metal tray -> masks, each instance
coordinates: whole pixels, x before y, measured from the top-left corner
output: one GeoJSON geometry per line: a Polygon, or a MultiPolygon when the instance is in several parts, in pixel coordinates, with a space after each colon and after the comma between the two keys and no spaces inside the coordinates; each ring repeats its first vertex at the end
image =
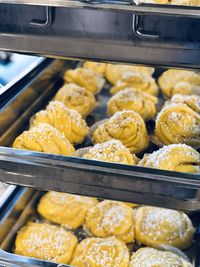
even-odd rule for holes
{"type": "Polygon", "coordinates": [[[52,0],[48,1],[20,0],[10,0],[4,1],[0,0],[0,17],[1,21],[0,30],[0,50],[15,51],[26,53],[30,53],[54,57],[58,57],[101,60],[105,61],[122,62],[166,66],[173,66],[191,68],[200,68],[199,64],[200,60],[200,7],[198,8],[156,5],[149,5],[145,4],[140,6],[135,5],[131,0],[109,1],[88,1],[52,0]],[[11,4],[4,2],[13,2],[11,4]]]}
{"type": "MultiPolygon", "coordinates": [[[[38,78],[29,83],[28,87],[24,85],[16,89],[15,85],[5,92],[4,98],[4,104],[0,111],[0,119],[6,117],[7,127],[1,132],[0,141],[0,180],[9,183],[22,185],[47,190],[63,191],[80,194],[140,203],[177,209],[192,211],[200,210],[200,174],[186,174],[168,171],[158,170],[140,167],[95,161],[77,158],[26,151],[17,150],[8,147],[20,133],[28,127],[30,117],[45,106],[63,83],[62,76],[65,69],[75,66],[78,62],[57,60],[52,63],[47,67],[43,66],[44,70],[38,78]],[[17,116],[13,119],[10,115],[10,109],[17,116]],[[30,97],[34,91],[34,97],[30,97]]],[[[100,103],[93,115],[88,117],[88,124],[91,125],[96,121],[103,119],[105,117],[106,103],[109,96],[107,89],[104,89],[98,97],[100,103]]],[[[89,146],[91,141],[87,138],[82,146],[89,146]]]]}
{"type": "MultiPolygon", "coordinates": [[[[48,266],[49,267],[61,266],[62,264],[57,266],[57,264],[25,257],[13,254],[12,251],[13,249],[17,231],[24,225],[29,221],[39,221],[43,219],[37,214],[36,209],[38,202],[40,198],[44,192],[34,190],[21,187],[17,197],[10,202],[14,202],[13,206],[9,211],[9,215],[5,216],[1,216],[4,218],[3,222],[0,226],[0,264],[2,258],[2,263],[6,262],[15,266],[28,267],[48,266]]],[[[194,267],[199,267],[200,262],[199,261],[200,257],[199,250],[200,249],[199,242],[200,240],[199,225],[200,227],[199,214],[197,213],[191,216],[193,223],[196,228],[196,233],[192,247],[188,250],[184,251],[191,261],[194,267]]],[[[78,235],[80,240],[82,237],[78,235]]]]}

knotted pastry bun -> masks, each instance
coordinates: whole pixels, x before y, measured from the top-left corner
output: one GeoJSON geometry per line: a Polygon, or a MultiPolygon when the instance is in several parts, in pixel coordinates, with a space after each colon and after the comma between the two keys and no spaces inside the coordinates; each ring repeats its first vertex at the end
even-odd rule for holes
{"type": "Polygon", "coordinates": [[[187,261],[181,257],[174,253],[169,251],[162,251],[157,249],[146,247],[138,250],[132,255],[129,267],[192,267],[192,265],[187,261]]]}
{"type": "Polygon", "coordinates": [[[51,101],[46,108],[46,109],[36,113],[31,122],[31,126],[36,126],[41,123],[47,123],[56,128],[61,133],[73,144],[79,144],[83,142],[85,138],[88,133],[88,129],[89,129],[85,121],[79,113],[78,111],[72,109],[68,109],[62,102],[56,101],[51,101]]]}
{"type": "Polygon", "coordinates": [[[138,153],[144,150],[148,147],[149,143],[149,138],[147,132],[146,126],[141,116],[137,113],[133,111],[129,110],[126,110],[115,113],[107,122],[100,124],[93,134],[92,139],[95,144],[105,142],[114,139],[120,140],[124,146],[126,146],[133,153],[138,153]]]}
{"type": "Polygon", "coordinates": [[[115,139],[99,144],[94,145],[96,146],[90,148],[88,152],[84,156],[83,154],[83,158],[97,160],[109,162],[112,162],[124,164],[136,165],[138,161],[138,159],[135,155],[131,154],[130,150],[125,147],[119,140],[113,140],[115,139]]]}
{"type": "Polygon", "coordinates": [[[139,72],[140,73],[144,73],[151,76],[153,74],[154,70],[154,68],[148,67],[136,66],[130,65],[112,64],[107,64],[106,73],[106,77],[108,81],[112,84],[116,84],[117,82],[117,81],[121,80],[125,72],[126,73],[135,73],[139,72]]]}
{"type": "Polygon", "coordinates": [[[200,74],[191,71],[183,70],[170,69],[166,71],[159,77],[158,82],[161,89],[163,93],[166,97],[170,98],[175,94],[189,95],[190,94],[197,94],[200,88],[200,74]]]}
{"type": "Polygon", "coordinates": [[[185,104],[179,103],[176,104],[172,103],[172,104],[165,106],[158,115],[156,120],[155,133],[156,137],[165,145],[171,144],[184,143],[193,147],[196,148],[200,147],[200,115],[185,104]]]}
{"type": "Polygon", "coordinates": [[[165,106],[166,106],[172,103],[183,103],[185,104],[193,110],[199,114],[200,114],[200,96],[194,95],[185,95],[178,94],[174,95],[169,101],[166,101],[165,106]]]}
{"type": "Polygon", "coordinates": [[[94,95],[89,91],[84,88],[72,83],[68,84],[65,84],[57,93],[54,99],[58,101],[60,101],[64,103],[66,107],[72,109],[76,110],[84,117],[90,114],[96,106],[96,101],[94,95]]]}
{"type": "Polygon", "coordinates": [[[86,216],[87,211],[92,207],[98,204],[98,200],[95,198],[76,195],[66,193],[54,192],[52,191],[47,193],[41,198],[37,209],[39,214],[43,217],[50,221],[64,226],[71,229],[75,229],[83,224],[86,216]]]}
{"type": "Polygon", "coordinates": [[[120,91],[121,91],[128,88],[134,88],[143,92],[156,96],[158,93],[158,87],[154,79],[149,75],[144,73],[138,72],[133,73],[131,72],[127,72],[122,75],[122,79],[117,81],[117,83],[111,88],[110,93],[113,95],[120,91]]]}
{"type": "Polygon", "coordinates": [[[151,246],[155,247],[161,245],[168,245],[176,247],[180,249],[185,249],[191,246],[193,238],[194,233],[194,229],[191,221],[185,213],[178,211],[168,209],[153,207],[139,207],[136,212],[135,221],[135,235],[137,242],[147,246],[151,246]]]}
{"type": "Polygon", "coordinates": [[[116,201],[104,200],[89,210],[86,217],[86,228],[93,236],[100,237],[105,237],[114,236],[122,241],[128,243],[133,242],[135,237],[134,230],[134,226],[135,226],[133,209],[127,204],[122,202],[116,201]]]}
{"type": "Polygon", "coordinates": [[[71,265],[75,267],[128,267],[130,255],[127,246],[123,242],[119,240],[114,237],[107,238],[87,238],[79,243],[77,247],[72,261],[71,260],[71,265]]]}
{"type": "Polygon", "coordinates": [[[83,65],[84,68],[89,69],[101,75],[105,75],[106,71],[107,64],[106,63],[94,62],[90,61],[86,61],[83,65]]]}
{"type": "Polygon", "coordinates": [[[156,151],[151,154],[146,154],[143,158],[139,163],[138,165],[141,166],[152,168],[167,170],[179,172],[193,173],[197,173],[200,172],[200,154],[195,150],[191,147],[184,144],[174,144],[166,146],[165,146],[157,151],[156,151]]]}
{"type": "Polygon", "coordinates": [[[69,264],[78,241],[75,235],[71,232],[67,231],[61,227],[44,223],[36,223],[30,222],[20,229],[17,236],[15,243],[15,253],[21,255],[28,257],[31,257],[58,263],[69,264]]]}
{"type": "Polygon", "coordinates": [[[112,97],[110,99],[107,104],[107,111],[109,116],[111,116],[117,112],[123,110],[132,110],[138,113],[142,116],[145,121],[147,121],[151,119],[155,116],[156,112],[156,108],[157,98],[149,94],[147,94],[133,88],[129,88],[131,89],[126,89],[121,91],[117,93],[112,97]]]}
{"type": "Polygon", "coordinates": [[[85,88],[85,89],[94,94],[97,94],[103,87],[105,83],[105,80],[101,77],[103,76],[99,75],[95,72],[89,69],[83,68],[77,68],[75,69],[67,70],[64,74],[64,81],[68,83],[74,83],[85,88]]]}
{"type": "Polygon", "coordinates": [[[65,139],[63,135],[55,128],[50,125],[45,123],[41,123],[34,127],[31,127],[28,131],[24,131],[21,135],[16,138],[13,145],[13,148],[25,150],[31,150],[39,152],[43,152],[68,156],[72,155],[75,151],[74,147],[71,144],[67,139],[65,139]]]}

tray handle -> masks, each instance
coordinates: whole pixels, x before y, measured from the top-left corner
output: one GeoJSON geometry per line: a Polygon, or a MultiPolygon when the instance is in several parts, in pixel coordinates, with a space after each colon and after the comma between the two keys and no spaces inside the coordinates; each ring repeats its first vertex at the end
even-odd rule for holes
{"type": "Polygon", "coordinates": [[[46,6],[45,9],[45,19],[44,21],[36,19],[31,20],[29,24],[30,26],[35,27],[41,28],[45,28],[49,27],[52,23],[53,21],[53,17],[52,15],[53,11],[53,7],[46,6]]]}
{"type": "Polygon", "coordinates": [[[156,39],[158,39],[160,37],[158,33],[147,33],[146,31],[146,33],[142,30],[138,29],[140,28],[139,25],[141,15],[133,15],[133,19],[132,28],[134,35],[135,35],[140,38],[156,39]]]}

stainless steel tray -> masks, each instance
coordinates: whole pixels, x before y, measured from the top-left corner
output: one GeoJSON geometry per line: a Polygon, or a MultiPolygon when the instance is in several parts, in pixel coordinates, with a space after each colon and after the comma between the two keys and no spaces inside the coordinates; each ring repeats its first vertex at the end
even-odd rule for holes
{"type": "MultiPolygon", "coordinates": [[[[30,117],[45,106],[62,84],[61,76],[66,68],[71,67],[77,63],[70,61],[54,61],[35,81],[29,83],[29,87],[25,88],[18,88],[18,92],[10,97],[7,96],[8,105],[4,107],[0,110],[0,119],[4,112],[11,107],[13,102],[17,103],[14,107],[14,113],[18,115],[13,123],[11,116],[10,127],[1,133],[0,140],[0,174],[0,180],[10,183],[33,187],[40,189],[70,192],[80,194],[127,201],[174,208],[177,209],[195,211],[200,209],[200,174],[186,174],[145,168],[141,167],[101,162],[77,158],[46,154],[29,151],[22,151],[6,147],[11,145],[16,136],[28,127],[30,117]],[[37,98],[28,97],[31,87],[31,92],[36,90],[37,94],[37,98]],[[24,101],[24,96],[27,102],[24,101]]],[[[106,103],[109,96],[108,90],[104,89],[98,97],[100,104],[92,115],[88,117],[88,124],[91,125],[95,122],[102,119],[106,116],[106,103]]],[[[89,137],[81,146],[87,146],[91,144],[89,137]]],[[[151,147],[151,151],[156,148],[151,147]]]]}
{"type": "MultiPolygon", "coordinates": [[[[62,266],[52,263],[46,261],[38,260],[17,255],[15,255],[11,252],[13,251],[16,234],[19,229],[29,221],[39,221],[43,219],[37,214],[36,209],[38,202],[40,198],[43,194],[43,192],[38,191],[30,189],[23,188],[18,192],[17,201],[12,199],[15,204],[9,211],[9,215],[5,217],[3,224],[0,225],[0,264],[1,262],[1,258],[3,263],[6,262],[15,266],[28,267],[48,266],[49,267],[62,266]],[[20,209],[20,212],[17,213],[15,212],[20,209]]],[[[194,267],[199,267],[199,260],[200,256],[199,251],[199,234],[198,230],[200,223],[199,218],[199,214],[197,213],[191,216],[193,223],[196,228],[196,233],[192,247],[188,250],[184,251],[191,261],[194,267]]],[[[83,237],[79,236],[80,240],[83,237]]]]}
{"type": "Polygon", "coordinates": [[[82,59],[97,59],[105,61],[125,62],[151,65],[188,67],[193,68],[199,68],[200,56],[200,7],[198,8],[156,5],[149,5],[145,4],[140,6],[135,5],[131,0],[109,1],[89,1],[51,0],[47,1],[21,0],[8,0],[4,1],[0,0],[0,17],[1,21],[0,30],[0,49],[43,55],[53,57],[77,58],[82,59]]]}

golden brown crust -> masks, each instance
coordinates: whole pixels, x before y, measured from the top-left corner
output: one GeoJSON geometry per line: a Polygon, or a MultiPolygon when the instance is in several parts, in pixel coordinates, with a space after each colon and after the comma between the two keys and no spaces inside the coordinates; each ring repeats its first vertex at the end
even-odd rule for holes
{"type": "Polygon", "coordinates": [[[110,237],[108,238],[88,238],[84,240],[77,246],[71,265],[77,267],[128,267],[130,255],[128,249],[125,244],[114,237],[110,237]]]}
{"type": "Polygon", "coordinates": [[[52,192],[47,193],[41,198],[37,209],[39,213],[45,218],[55,223],[60,224],[68,228],[75,229],[83,224],[88,210],[95,205],[98,204],[98,200],[95,198],[76,195],[66,193],[52,192]]]}
{"type": "Polygon", "coordinates": [[[162,208],[150,207],[139,207],[136,212],[135,233],[137,242],[149,246],[155,247],[164,244],[173,246],[181,249],[185,249],[191,246],[194,233],[194,229],[191,221],[185,213],[173,210],[166,209],[162,208]]]}
{"type": "Polygon", "coordinates": [[[63,102],[67,108],[73,109],[78,111],[83,117],[88,116],[93,110],[96,106],[96,101],[94,95],[89,91],[84,88],[72,83],[69,83],[60,88],[55,97],[55,100],[63,102]]]}
{"type": "Polygon", "coordinates": [[[13,148],[25,150],[31,150],[39,152],[43,152],[68,156],[72,155],[75,151],[74,147],[71,144],[67,139],[62,136],[58,130],[50,125],[45,123],[42,123],[37,126],[33,127],[31,127],[28,131],[24,131],[21,135],[16,138],[13,144],[13,148]]]}
{"type": "Polygon", "coordinates": [[[31,126],[36,126],[41,123],[47,123],[54,127],[62,134],[73,144],[79,144],[83,142],[87,134],[89,129],[85,121],[79,113],[75,110],[66,108],[64,104],[62,102],[56,101],[51,101],[46,108],[46,109],[39,112],[35,114],[35,115],[31,121],[31,126]]]}
{"type": "Polygon", "coordinates": [[[15,253],[21,255],[59,263],[63,263],[68,264],[70,261],[78,241],[75,235],[67,231],[60,227],[48,224],[34,223],[30,222],[19,230],[17,236],[15,243],[15,253]]]}
{"type": "Polygon", "coordinates": [[[132,153],[138,153],[147,148],[149,144],[149,138],[147,132],[146,126],[141,116],[137,113],[133,111],[129,110],[125,110],[116,113],[107,121],[99,126],[95,131],[92,138],[94,143],[102,143],[114,139],[120,140],[132,153]]]}

